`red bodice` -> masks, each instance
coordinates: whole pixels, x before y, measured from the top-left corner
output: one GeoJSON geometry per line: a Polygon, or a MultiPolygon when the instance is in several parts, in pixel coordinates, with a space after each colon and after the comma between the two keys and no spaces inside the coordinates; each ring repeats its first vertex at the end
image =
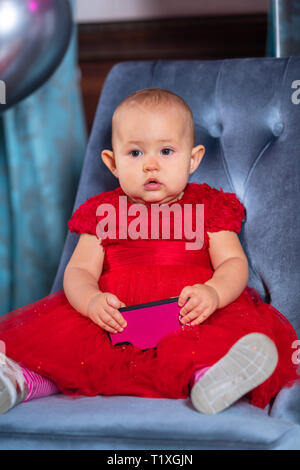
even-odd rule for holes
{"type": "MultiPolygon", "coordinates": [[[[115,214],[113,226],[115,232],[111,231],[109,236],[101,240],[105,255],[102,274],[99,279],[99,286],[100,290],[114,293],[127,305],[162,299],[179,295],[184,286],[198,283],[202,283],[211,278],[213,271],[209,255],[209,238],[208,233],[220,230],[230,230],[239,232],[245,215],[243,206],[234,193],[225,193],[206,184],[188,183],[181,199],[169,205],[170,209],[177,204],[182,218],[178,219],[170,210],[170,230],[168,239],[164,239],[162,230],[163,216],[159,220],[159,239],[130,239],[129,226],[137,215],[128,215],[133,205],[126,196],[121,187],[109,192],[99,194],[89,199],[76,210],[68,223],[70,231],[81,233],[88,233],[98,236],[97,225],[108,215],[103,210],[103,215],[98,215],[100,204],[109,204],[115,214]],[[192,209],[190,213],[193,232],[200,228],[200,222],[195,220],[199,213],[196,208],[197,203],[204,205],[203,229],[201,233],[202,239],[202,248],[194,250],[196,234],[194,240],[188,237],[183,227],[184,215],[187,207],[192,209]],[[120,239],[121,220],[125,220],[127,239],[120,239]],[[175,224],[182,223],[181,240],[176,233],[175,224]],[[124,200],[126,204],[126,214],[124,214],[124,200]],[[187,250],[187,242],[193,247],[187,250]],[[120,196],[124,196],[121,204],[120,196]]],[[[150,203],[146,203],[148,228],[153,221],[150,203]]],[[[109,230],[102,227],[106,234],[109,230]]]]}

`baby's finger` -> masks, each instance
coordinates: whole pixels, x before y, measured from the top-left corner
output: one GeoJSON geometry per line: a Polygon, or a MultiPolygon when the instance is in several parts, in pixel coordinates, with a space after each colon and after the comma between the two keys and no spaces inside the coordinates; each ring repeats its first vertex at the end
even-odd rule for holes
{"type": "Polygon", "coordinates": [[[117,324],[119,326],[123,328],[127,326],[127,323],[124,318],[118,310],[113,308],[114,307],[107,306],[105,310],[113,319],[117,324]]]}
{"type": "Polygon", "coordinates": [[[205,321],[210,315],[209,309],[205,309],[191,324],[193,326],[197,325],[205,321]]]}
{"type": "Polygon", "coordinates": [[[122,303],[114,294],[110,294],[106,296],[107,303],[112,307],[116,309],[121,308],[122,304],[122,303]]]}
{"type": "Polygon", "coordinates": [[[125,328],[127,326],[127,322],[126,321],[122,315],[118,310],[116,310],[115,309],[114,318],[118,323],[121,327],[125,328]]]}
{"type": "Polygon", "coordinates": [[[184,287],[179,296],[178,303],[178,304],[181,308],[190,297],[191,291],[191,286],[188,286],[184,287]]]}
{"type": "Polygon", "coordinates": [[[104,314],[101,315],[101,318],[104,323],[115,329],[119,331],[122,331],[123,327],[115,320],[114,315],[115,314],[108,312],[110,311],[105,310],[104,314]]]}
{"type": "Polygon", "coordinates": [[[106,331],[111,332],[109,333],[114,333],[114,334],[118,332],[117,330],[104,323],[99,317],[98,319],[98,325],[103,329],[106,331]]]}
{"type": "Polygon", "coordinates": [[[184,306],[180,311],[180,313],[183,317],[184,316],[192,311],[195,307],[199,305],[199,302],[196,297],[190,297],[186,304],[184,306]]]}
{"type": "Polygon", "coordinates": [[[194,309],[186,315],[181,319],[181,323],[184,324],[189,323],[193,320],[197,318],[199,315],[199,310],[194,309]]]}

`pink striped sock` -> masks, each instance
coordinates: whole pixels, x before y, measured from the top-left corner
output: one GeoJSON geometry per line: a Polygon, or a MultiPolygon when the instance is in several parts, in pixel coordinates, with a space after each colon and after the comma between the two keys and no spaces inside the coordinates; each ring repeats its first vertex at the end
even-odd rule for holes
{"type": "Polygon", "coordinates": [[[194,372],[191,378],[189,383],[190,389],[194,386],[194,385],[206,372],[210,367],[202,367],[194,372]]]}
{"type": "Polygon", "coordinates": [[[53,382],[46,378],[45,378],[31,370],[25,367],[23,364],[19,363],[23,373],[25,381],[27,385],[28,389],[28,393],[24,402],[28,401],[34,398],[38,398],[55,394],[59,393],[59,389],[57,387],[53,382]]]}

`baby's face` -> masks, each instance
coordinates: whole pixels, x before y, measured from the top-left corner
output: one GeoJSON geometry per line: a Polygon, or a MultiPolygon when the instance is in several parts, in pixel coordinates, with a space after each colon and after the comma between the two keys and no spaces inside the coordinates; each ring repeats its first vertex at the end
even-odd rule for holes
{"type": "Polygon", "coordinates": [[[101,153],[104,162],[119,180],[120,185],[129,198],[131,202],[141,203],[145,202],[156,203],[167,203],[175,201],[185,188],[189,176],[198,166],[206,150],[201,145],[193,148],[191,129],[188,124],[186,113],[178,106],[157,106],[147,107],[143,105],[133,104],[119,110],[114,126],[113,152],[105,150],[101,153]],[[146,184],[148,179],[155,179],[158,184],[146,184]]]}

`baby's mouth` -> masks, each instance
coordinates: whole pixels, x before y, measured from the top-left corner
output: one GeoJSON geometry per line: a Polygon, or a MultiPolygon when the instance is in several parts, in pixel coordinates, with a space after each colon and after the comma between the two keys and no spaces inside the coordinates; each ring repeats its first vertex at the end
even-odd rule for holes
{"type": "Polygon", "coordinates": [[[161,183],[156,180],[149,180],[144,184],[144,188],[147,190],[157,190],[161,188],[161,183]]]}

